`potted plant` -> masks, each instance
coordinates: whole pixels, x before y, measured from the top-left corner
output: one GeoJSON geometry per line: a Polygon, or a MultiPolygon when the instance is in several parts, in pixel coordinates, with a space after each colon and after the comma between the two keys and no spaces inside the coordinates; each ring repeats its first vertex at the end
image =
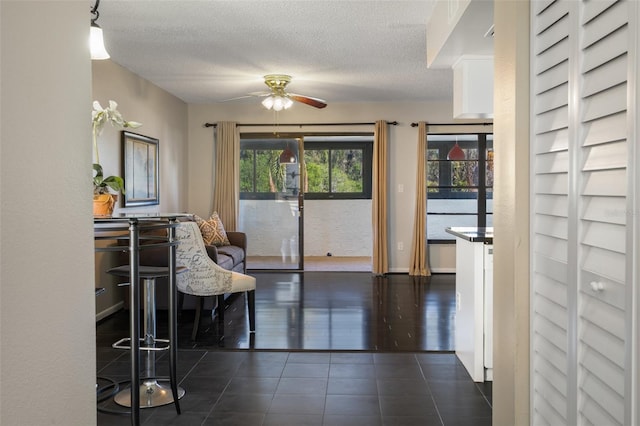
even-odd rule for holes
{"type": "Polygon", "coordinates": [[[134,121],[125,121],[117,108],[117,103],[110,99],[108,108],[103,108],[98,101],[93,101],[92,122],[93,143],[95,158],[93,165],[94,209],[94,215],[111,215],[119,192],[124,194],[125,190],[124,180],[118,176],[110,176],[104,177],[103,169],[99,160],[98,142],[98,137],[102,132],[104,125],[108,122],[113,126],[127,128],[137,128],[142,124],[134,121]]]}

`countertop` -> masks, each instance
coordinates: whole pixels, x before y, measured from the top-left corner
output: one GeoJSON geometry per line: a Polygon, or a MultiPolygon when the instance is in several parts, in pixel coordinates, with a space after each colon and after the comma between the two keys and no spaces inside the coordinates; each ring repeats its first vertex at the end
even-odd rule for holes
{"type": "Polygon", "coordinates": [[[478,242],[486,244],[493,244],[493,227],[479,228],[481,227],[448,227],[444,229],[448,233],[471,242],[478,242]]]}

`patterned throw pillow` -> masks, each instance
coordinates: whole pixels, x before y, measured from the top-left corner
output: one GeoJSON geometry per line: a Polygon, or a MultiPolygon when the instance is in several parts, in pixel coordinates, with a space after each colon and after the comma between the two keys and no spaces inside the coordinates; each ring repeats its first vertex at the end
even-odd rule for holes
{"type": "Polygon", "coordinates": [[[194,215],[195,220],[199,226],[205,245],[225,246],[230,245],[226,232],[217,212],[213,212],[211,216],[207,221],[198,216],[194,215]]]}

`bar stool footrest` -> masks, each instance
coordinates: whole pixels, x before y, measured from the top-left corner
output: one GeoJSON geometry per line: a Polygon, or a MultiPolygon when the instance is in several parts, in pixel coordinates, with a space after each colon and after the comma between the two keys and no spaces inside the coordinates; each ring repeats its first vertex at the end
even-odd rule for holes
{"type": "MultiPolygon", "coordinates": [[[[169,339],[155,339],[154,343],[167,343],[163,346],[144,346],[144,339],[140,339],[141,343],[139,350],[144,351],[164,351],[170,349],[170,343],[169,339]]],[[[130,344],[128,345],[124,343],[130,342],[131,338],[123,338],[112,344],[112,347],[116,349],[123,349],[130,350],[131,348],[130,344]]]]}

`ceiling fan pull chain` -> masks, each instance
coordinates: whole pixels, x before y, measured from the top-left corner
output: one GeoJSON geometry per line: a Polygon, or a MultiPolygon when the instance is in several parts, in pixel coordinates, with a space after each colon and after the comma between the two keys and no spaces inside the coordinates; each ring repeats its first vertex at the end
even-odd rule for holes
{"type": "Polygon", "coordinates": [[[274,109],[273,111],[274,113],[274,120],[275,124],[274,135],[277,139],[279,137],[278,132],[279,121],[278,120],[278,111],[274,109]]]}

